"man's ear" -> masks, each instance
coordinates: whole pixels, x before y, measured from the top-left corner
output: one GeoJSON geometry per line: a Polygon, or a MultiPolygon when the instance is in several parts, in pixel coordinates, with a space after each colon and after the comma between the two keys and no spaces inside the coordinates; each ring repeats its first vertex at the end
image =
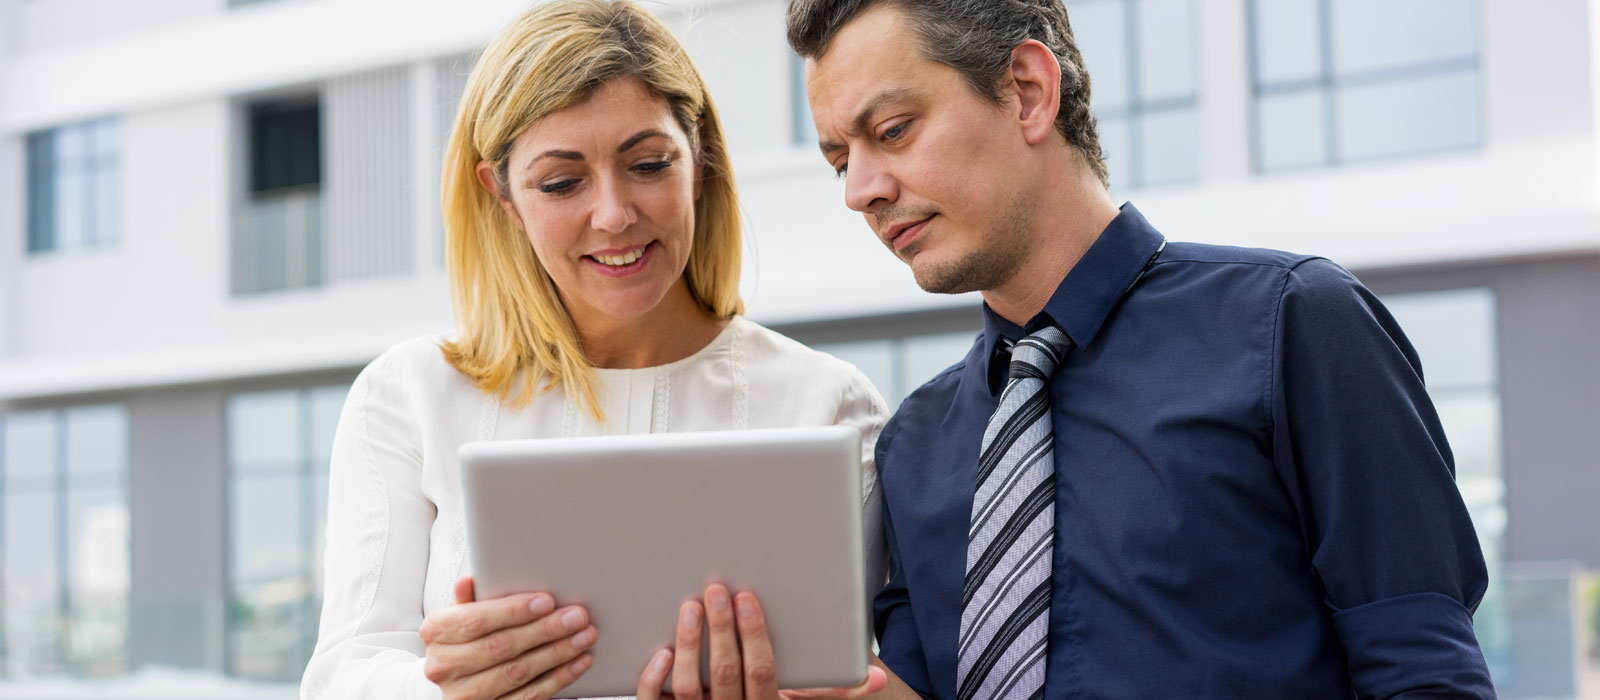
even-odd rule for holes
{"type": "Polygon", "coordinates": [[[500,192],[494,175],[494,166],[490,161],[481,160],[475,170],[480,185],[490,193],[512,221],[520,230],[525,230],[508,195],[500,192]]]}
{"type": "Polygon", "coordinates": [[[1028,39],[1013,49],[1008,82],[1017,99],[1017,116],[1025,138],[1030,145],[1036,145],[1056,132],[1055,123],[1060,105],[1060,66],[1053,52],[1038,40],[1028,39]]]}

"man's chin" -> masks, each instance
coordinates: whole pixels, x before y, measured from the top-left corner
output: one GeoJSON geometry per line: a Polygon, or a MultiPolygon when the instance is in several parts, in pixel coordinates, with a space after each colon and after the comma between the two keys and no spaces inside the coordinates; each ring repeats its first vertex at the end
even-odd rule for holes
{"type": "Polygon", "coordinates": [[[942,265],[930,260],[917,261],[913,260],[907,262],[911,268],[915,282],[926,292],[938,294],[960,294],[980,290],[979,286],[975,285],[971,275],[957,265],[946,264],[942,265]]]}

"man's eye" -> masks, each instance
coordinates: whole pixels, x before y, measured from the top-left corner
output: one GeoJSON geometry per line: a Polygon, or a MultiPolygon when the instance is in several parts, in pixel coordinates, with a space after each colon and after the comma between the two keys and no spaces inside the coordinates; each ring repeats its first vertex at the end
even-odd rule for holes
{"type": "Polygon", "coordinates": [[[902,135],[910,122],[903,122],[883,131],[882,139],[887,140],[893,140],[898,138],[902,135]]]}
{"type": "Polygon", "coordinates": [[[848,163],[841,163],[835,170],[836,176],[838,179],[842,179],[846,177],[848,168],[848,163]]]}

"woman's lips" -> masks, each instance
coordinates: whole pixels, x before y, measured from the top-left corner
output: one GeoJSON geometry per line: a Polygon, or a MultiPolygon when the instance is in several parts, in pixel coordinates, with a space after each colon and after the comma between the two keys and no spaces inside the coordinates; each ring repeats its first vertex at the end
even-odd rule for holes
{"type": "Polygon", "coordinates": [[[603,263],[588,254],[582,258],[584,263],[599,273],[613,277],[626,277],[637,273],[645,267],[653,257],[654,252],[659,245],[653,241],[646,245],[638,259],[625,265],[610,265],[603,263]]]}

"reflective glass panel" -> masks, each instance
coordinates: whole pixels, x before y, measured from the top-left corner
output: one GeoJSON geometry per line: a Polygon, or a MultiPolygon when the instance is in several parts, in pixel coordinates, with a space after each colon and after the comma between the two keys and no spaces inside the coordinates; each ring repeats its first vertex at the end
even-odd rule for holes
{"type": "Polygon", "coordinates": [[[1481,140],[1480,107],[1477,73],[1473,71],[1446,75],[1393,81],[1341,89],[1336,96],[1341,159],[1350,161],[1415,154],[1474,146],[1481,140]]]}
{"type": "Polygon", "coordinates": [[[1131,132],[1126,118],[1107,118],[1103,117],[1098,120],[1098,130],[1103,159],[1108,170],[1111,190],[1121,190],[1128,187],[1133,182],[1134,172],[1134,164],[1132,160],[1131,132]]]}
{"type": "Polygon", "coordinates": [[[1199,179],[1201,156],[1199,109],[1187,108],[1140,114],[1141,143],[1140,155],[1143,184],[1155,185],[1191,182],[1199,179]]]}
{"type": "Polygon", "coordinates": [[[1324,165],[1328,162],[1327,150],[1325,93],[1319,89],[1279,95],[1264,95],[1257,99],[1257,128],[1259,168],[1263,173],[1324,165]]]}
{"type": "Polygon", "coordinates": [[[1092,80],[1092,105],[1102,114],[1128,110],[1131,102],[1127,44],[1126,12],[1122,0],[1099,0],[1069,4],[1068,8],[1073,34],[1092,80]]]}
{"type": "Polygon", "coordinates": [[[47,411],[6,414],[0,418],[0,426],[5,431],[0,440],[5,452],[0,454],[8,487],[15,488],[25,485],[49,486],[57,461],[56,413],[47,411]]]}
{"type": "MultiPolygon", "coordinates": [[[[1138,33],[1139,69],[1139,98],[1145,102],[1189,98],[1196,94],[1197,66],[1195,40],[1195,17],[1193,0],[1141,0],[1135,5],[1138,33]]],[[[1097,89],[1100,76],[1091,72],[1097,89]]]]}
{"type": "Polygon", "coordinates": [[[1387,296],[1382,301],[1399,324],[1421,359],[1424,376],[1430,391],[1491,386],[1497,385],[1496,310],[1493,292],[1485,287],[1387,296]]]}
{"type": "Polygon", "coordinates": [[[1330,4],[1333,42],[1333,64],[1335,75],[1344,76],[1406,68],[1427,63],[1474,58],[1478,54],[1477,27],[1478,2],[1474,0],[1332,0],[1330,4]]]}
{"type": "Polygon", "coordinates": [[[64,412],[68,446],[66,465],[70,483],[91,483],[103,485],[120,483],[127,470],[127,413],[121,406],[104,405],[69,409],[64,412]]]}
{"type": "Polygon", "coordinates": [[[60,549],[56,534],[57,512],[55,491],[8,491],[3,499],[5,584],[3,596],[7,675],[19,676],[48,674],[59,672],[64,626],[59,569],[60,549]]]}
{"type": "Polygon", "coordinates": [[[947,368],[962,361],[975,342],[977,331],[914,336],[904,339],[904,358],[902,368],[903,385],[907,387],[908,394],[947,368]]]}
{"type": "Polygon", "coordinates": [[[67,527],[68,563],[69,641],[67,652],[78,674],[88,676],[104,676],[125,672],[129,614],[129,515],[125,490],[121,488],[81,488],[70,490],[67,495],[68,520],[67,527]]]}
{"type": "Polygon", "coordinates": [[[891,407],[897,405],[901,397],[897,392],[901,391],[895,381],[893,348],[890,340],[872,340],[868,341],[819,344],[814,347],[819,350],[830,354],[859,368],[874,385],[891,407]]]}
{"type": "Polygon", "coordinates": [[[227,414],[227,436],[229,464],[235,474],[254,473],[282,473],[300,471],[303,448],[300,394],[293,390],[235,395],[229,399],[227,414]]]}
{"type": "Polygon", "coordinates": [[[1258,84],[1267,85],[1315,80],[1321,76],[1321,22],[1319,16],[1319,0],[1251,0],[1255,79],[1258,84]]]}

